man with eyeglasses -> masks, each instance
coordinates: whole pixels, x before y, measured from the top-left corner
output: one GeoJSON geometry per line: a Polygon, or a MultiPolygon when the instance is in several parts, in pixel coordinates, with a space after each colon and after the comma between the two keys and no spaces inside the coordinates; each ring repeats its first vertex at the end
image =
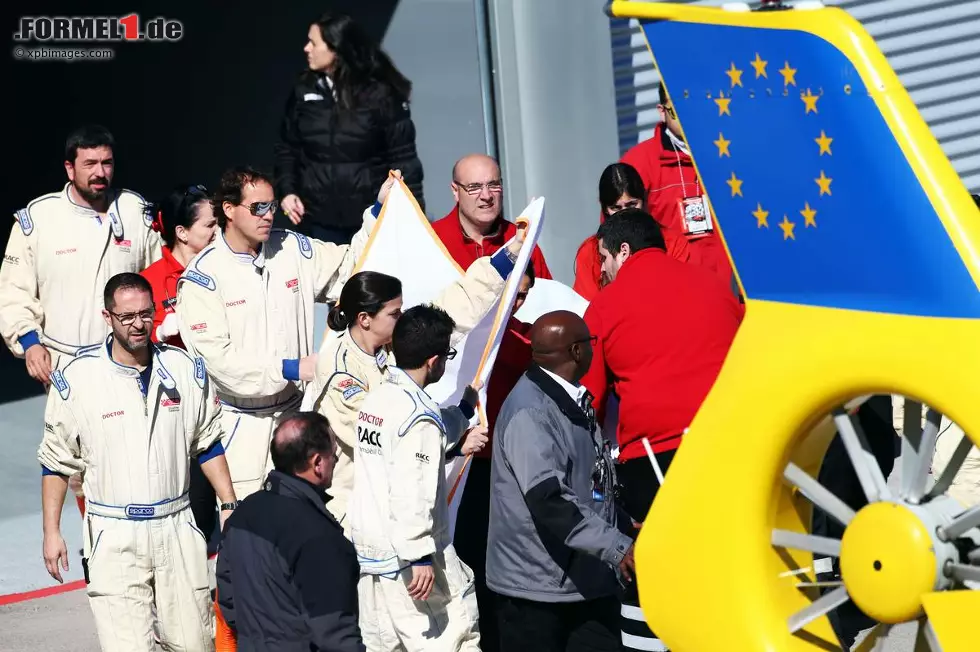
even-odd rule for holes
{"type": "MultiPolygon", "coordinates": [[[[635,522],[642,524],[660,486],[646,452],[645,439],[665,475],[689,425],[718,376],[741,321],[740,304],[727,285],[711,271],[673,259],[668,254],[660,228],[650,215],[640,209],[626,209],[606,218],[597,233],[602,271],[610,282],[592,301],[583,316],[591,334],[597,338],[591,365],[582,382],[595,397],[593,405],[600,413],[611,390],[619,397],[617,471],[623,508],[635,522]]],[[[634,586],[623,599],[623,641],[625,649],[666,650],[648,630],[638,604],[634,586]]]]}
{"type": "Polygon", "coordinates": [[[442,378],[447,362],[457,354],[450,344],[456,325],[446,311],[428,304],[410,308],[397,320],[392,337],[392,351],[399,366],[390,367],[383,383],[369,391],[357,416],[357,452],[354,457],[354,492],[350,503],[351,535],[362,571],[358,586],[360,628],[366,648],[373,651],[479,651],[478,607],[473,589],[473,573],[457,556],[451,540],[444,463],[449,455],[474,453],[485,445],[487,438],[479,429],[467,430],[478,400],[477,387],[467,387],[459,405],[443,410],[424,390],[442,378]]]}
{"type": "Polygon", "coordinates": [[[659,87],[660,103],[658,107],[660,120],[651,138],[638,144],[625,153],[621,160],[633,166],[639,173],[648,192],[647,209],[661,227],[668,255],[679,260],[706,267],[728,283],[735,294],[739,292],[728,257],[720,238],[706,198],[674,107],[661,83],[659,87]]]}
{"type": "Polygon", "coordinates": [[[69,180],[62,191],[41,196],[17,212],[0,272],[0,333],[13,355],[24,358],[29,376],[47,386],[51,372],[58,367],[60,357],[70,359],[88,347],[98,346],[107,333],[100,315],[101,291],[110,277],[121,272],[140,272],[162,256],[162,240],[144,211],[144,198],[129,190],[112,188],[115,165],[113,136],[103,127],[89,124],[71,133],[65,143],[64,167],[69,180]]]}
{"type": "Polygon", "coordinates": [[[243,498],[258,490],[271,467],[270,444],[274,425],[283,412],[300,407],[305,384],[315,378],[316,355],[313,350],[315,301],[335,300],[361,254],[381,206],[395,180],[392,176],[384,183],[376,204],[364,211],[362,227],[348,246],[326,243],[289,231],[271,228],[277,205],[270,177],[248,166],[225,171],[211,201],[220,231],[213,242],[196,256],[178,281],[177,312],[181,338],[190,350],[204,358],[220,399],[225,407],[222,414],[229,464],[237,495],[243,498]]]}
{"type": "Polygon", "coordinates": [[[103,318],[112,333],[96,350],[77,356],[52,374],[45,416],[44,434],[38,452],[42,478],[43,556],[47,572],[60,583],[69,566],[66,545],[59,529],[68,476],[83,472],[87,507],[83,528],[85,581],[103,652],[150,652],[157,649],[154,629],[164,648],[198,652],[214,651],[205,535],[196,528],[189,503],[189,463],[194,456],[221,501],[221,523],[237,505],[222,445],[221,410],[203,360],[190,357],[183,349],[150,342],[154,308],[150,284],[139,274],[125,273],[113,276],[105,286],[103,318]]]}

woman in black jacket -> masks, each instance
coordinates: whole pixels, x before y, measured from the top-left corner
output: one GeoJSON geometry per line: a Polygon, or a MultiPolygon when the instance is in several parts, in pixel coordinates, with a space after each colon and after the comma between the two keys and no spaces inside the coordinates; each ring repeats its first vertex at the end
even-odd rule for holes
{"type": "Polygon", "coordinates": [[[424,212],[422,189],[423,170],[415,148],[415,128],[408,108],[412,85],[351,18],[341,14],[325,14],[310,26],[305,51],[309,69],[302,74],[287,102],[276,152],[275,177],[284,212],[303,234],[325,241],[347,244],[361,225],[364,207],[372,204],[389,171],[398,168],[424,212]]]}

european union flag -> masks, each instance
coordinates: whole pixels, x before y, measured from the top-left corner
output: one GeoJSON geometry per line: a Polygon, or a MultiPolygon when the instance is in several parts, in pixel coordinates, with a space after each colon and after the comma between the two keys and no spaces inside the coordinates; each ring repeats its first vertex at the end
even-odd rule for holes
{"type": "Polygon", "coordinates": [[[659,21],[643,25],[748,298],[797,304],[922,316],[980,318],[980,293],[877,106],[851,62],[830,43],[803,31],[659,21]]]}

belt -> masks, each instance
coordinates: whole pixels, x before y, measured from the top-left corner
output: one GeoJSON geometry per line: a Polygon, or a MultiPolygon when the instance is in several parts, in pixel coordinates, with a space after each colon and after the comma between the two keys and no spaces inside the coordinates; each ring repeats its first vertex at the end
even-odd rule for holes
{"type": "Polygon", "coordinates": [[[175,514],[189,507],[190,503],[189,492],[178,497],[161,501],[151,504],[131,504],[119,506],[102,504],[86,499],[86,512],[104,517],[125,520],[148,520],[161,518],[175,514]]]}
{"type": "Polygon", "coordinates": [[[282,402],[268,406],[256,407],[245,407],[234,405],[224,400],[220,400],[222,407],[226,410],[231,412],[256,415],[260,416],[277,412],[282,412],[301,403],[303,397],[302,393],[291,397],[282,402]]]}

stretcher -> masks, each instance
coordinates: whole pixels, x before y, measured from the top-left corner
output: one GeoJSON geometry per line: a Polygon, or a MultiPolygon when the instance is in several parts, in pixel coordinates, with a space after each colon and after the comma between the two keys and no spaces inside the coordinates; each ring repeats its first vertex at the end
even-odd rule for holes
{"type": "Polygon", "coordinates": [[[724,8],[616,1],[606,8],[611,17],[635,19],[648,44],[686,138],[746,301],[746,316],[721,374],[689,430],[637,541],[637,563],[641,605],[651,628],[676,652],[757,651],[802,652],[841,649],[826,615],[849,600],[880,623],[861,646],[873,650],[890,626],[917,621],[916,650],[980,651],[980,506],[965,508],[944,494],[980,432],[980,403],[975,396],[980,357],[980,213],[888,62],[862,26],[844,11],[805,1],[790,9],[770,1],[759,11],[737,2],[724,8]],[[871,393],[907,396],[899,484],[885,482],[851,413],[871,393]],[[856,512],[815,480],[827,447],[838,431],[869,504],[856,512]],[[958,423],[966,433],[945,469],[930,469],[941,414],[958,423]],[[846,526],[841,541],[814,535],[809,531],[814,504],[846,526]],[[838,557],[843,581],[819,587],[814,572],[814,557],[838,557]]]}

